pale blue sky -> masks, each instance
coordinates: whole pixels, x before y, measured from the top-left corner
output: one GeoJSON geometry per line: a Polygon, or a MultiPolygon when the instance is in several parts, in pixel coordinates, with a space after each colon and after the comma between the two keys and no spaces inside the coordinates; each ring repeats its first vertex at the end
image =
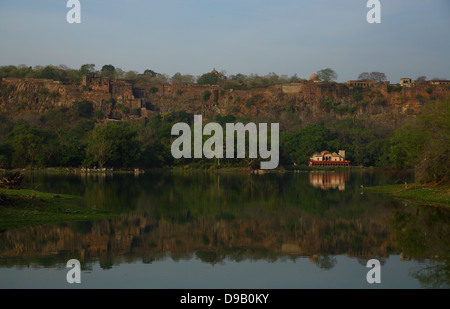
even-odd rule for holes
{"type": "Polygon", "coordinates": [[[272,72],[308,78],[312,73],[327,67],[333,68],[339,75],[338,81],[356,79],[361,72],[377,71],[386,73],[389,81],[396,82],[402,77],[416,78],[423,74],[429,79],[436,77],[450,79],[450,0],[381,0],[382,24],[370,24],[366,22],[367,0],[173,0],[155,1],[133,0],[81,0],[81,24],[68,24],[66,20],[66,0],[0,0],[0,64],[55,65],[64,64],[72,68],[77,68],[86,63],[95,63],[98,70],[105,64],[111,64],[126,71],[133,70],[140,72],[149,69],[171,76],[176,73],[199,75],[215,68],[219,71],[224,70],[229,74],[247,74],[256,73],[262,75],[272,72]]]}

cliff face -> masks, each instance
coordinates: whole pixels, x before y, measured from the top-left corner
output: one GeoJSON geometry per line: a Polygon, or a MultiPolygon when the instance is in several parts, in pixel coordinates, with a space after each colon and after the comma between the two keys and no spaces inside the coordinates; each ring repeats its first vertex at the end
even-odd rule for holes
{"type": "MultiPolygon", "coordinates": [[[[407,117],[416,115],[421,107],[433,98],[440,99],[450,96],[450,88],[446,85],[434,85],[430,83],[417,84],[413,87],[394,87],[382,82],[363,89],[346,84],[310,82],[277,85],[266,88],[257,88],[249,90],[227,90],[215,85],[175,84],[163,85],[141,80],[130,82],[90,76],[84,76],[80,85],[67,84],[45,79],[23,79],[5,78],[1,81],[0,106],[0,113],[16,113],[27,112],[42,113],[49,109],[61,106],[70,107],[74,101],[86,99],[94,104],[94,108],[103,112],[106,118],[112,117],[116,105],[121,104],[131,110],[139,110],[140,117],[148,117],[154,114],[178,110],[184,110],[193,114],[202,114],[205,118],[217,114],[225,115],[230,114],[279,122],[294,121],[306,124],[328,119],[364,115],[371,119],[396,125],[403,122],[407,117]]],[[[123,116],[130,118],[129,114],[123,116]]]]}

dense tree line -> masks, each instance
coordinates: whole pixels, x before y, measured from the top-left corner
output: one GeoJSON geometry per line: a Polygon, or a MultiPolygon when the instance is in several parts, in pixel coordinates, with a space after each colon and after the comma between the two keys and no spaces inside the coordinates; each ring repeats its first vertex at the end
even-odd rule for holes
{"type": "Polygon", "coordinates": [[[188,74],[182,74],[178,72],[171,76],[161,73],[156,72],[150,69],[146,69],[142,74],[134,70],[125,71],[110,64],[103,65],[100,69],[96,69],[95,64],[84,64],[78,69],[72,69],[64,65],[55,66],[51,65],[45,66],[35,66],[33,67],[24,65],[14,66],[15,65],[0,66],[0,77],[27,78],[42,78],[69,83],[79,83],[84,74],[94,74],[112,79],[135,80],[147,80],[155,83],[166,84],[170,83],[175,84],[217,84],[222,86],[226,89],[246,89],[266,87],[277,84],[299,82],[305,80],[294,75],[292,76],[282,75],[278,75],[272,72],[263,76],[256,74],[245,75],[240,73],[233,75],[225,76],[225,72],[217,74],[211,72],[196,76],[188,74]]]}
{"type": "MultiPolygon", "coordinates": [[[[111,167],[159,167],[189,164],[193,167],[248,166],[255,167],[259,166],[259,160],[223,159],[219,160],[199,159],[174,159],[171,153],[171,145],[176,136],[171,136],[171,128],[175,123],[182,122],[192,125],[193,115],[183,111],[165,113],[153,116],[146,123],[134,124],[118,120],[107,122],[96,116],[92,103],[85,101],[75,101],[70,108],[62,107],[51,109],[32,122],[23,119],[13,120],[4,116],[0,118],[0,168],[21,167],[55,167],[59,166],[76,167],[82,166],[111,167]]],[[[376,123],[357,117],[337,119],[320,124],[312,124],[297,130],[280,132],[280,166],[307,165],[310,156],[315,152],[326,150],[333,152],[344,150],[352,165],[403,168],[416,168],[418,180],[423,182],[438,181],[448,181],[449,168],[450,122],[449,106],[450,99],[443,101],[432,101],[424,106],[423,113],[395,131],[384,129],[376,123]]],[[[254,119],[239,119],[232,115],[217,115],[214,120],[223,126],[230,122],[259,122],[254,119]]],[[[202,136],[205,141],[210,136],[202,136]]]]}

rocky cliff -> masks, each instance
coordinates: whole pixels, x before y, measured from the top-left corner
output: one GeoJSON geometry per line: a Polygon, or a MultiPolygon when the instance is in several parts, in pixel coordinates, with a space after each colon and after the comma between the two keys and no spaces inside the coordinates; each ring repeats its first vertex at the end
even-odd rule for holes
{"type": "Polygon", "coordinates": [[[411,87],[403,87],[386,83],[377,83],[364,88],[356,87],[350,84],[326,83],[307,81],[301,83],[276,85],[265,88],[257,88],[249,90],[241,90],[225,89],[217,85],[175,84],[157,84],[144,80],[131,81],[115,80],[92,76],[84,76],[81,84],[64,84],[60,82],[44,79],[23,79],[5,78],[1,80],[0,97],[0,113],[43,113],[49,109],[62,106],[70,107],[75,100],[87,100],[93,103],[95,109],[101,111],[106,118],[114,117],[114,111],[118,104],[126,107],[130,112],[122,114],[124,118],[139,118],[144,119],[155,114],[178,110],[184,110],[193,114],[201,114],[207,119],[216,114],[241,116],[275,122],[291,122],[307,124],[334,118],[351,117],[361,115],[388,124],[398,125],[408,117],[416,115],[421,107],[433,99],[440,99],[450,96],[450,86],[427,83],[418,84],[411,87]]]}

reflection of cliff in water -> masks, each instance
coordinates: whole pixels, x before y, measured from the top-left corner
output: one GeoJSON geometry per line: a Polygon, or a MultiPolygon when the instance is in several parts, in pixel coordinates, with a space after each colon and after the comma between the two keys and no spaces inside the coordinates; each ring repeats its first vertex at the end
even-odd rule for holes
{"type": "Polygon", "coordinates": [[[333,189],[337,188],[340,192],[345,190],[345,182],[350,180],[350,172],[338,173],[322,172],[320,173],[309,173],[309,179],[310,183],[313,187],[320,188],[323,190],[333,189]]]}
{"type": "Polygon", "coordinates": [[[345,183],[345,191],[333,190],[318,190],[311,186],[309,173],[269,173],[261,175],[230,173],[217,174],[185,171],[177,173],[146,173],[137,177],[133,175],[118,175],[103,177],[81,177],[77,175],[37,175],[32,181],[43,191],[80,195],[88,208],[104,209],[125,213],[121,218],[97,222],[83,222],[35,227],[0,232],[0,265],[33,265],[37,267],[61,264],[72,258],[77,258],[85,265],[99,259],[102,267],[106,268],[122,262],[162,260],[170,256],[174,260],[196,258],[209,263],[216,263],[226,259],[237,261],[262,259],[272,261],[286,258],[310,257],[311,261],[324,268],[332,267],[334,261],[333,256],[342,254],[360,258],[387,257],[393,253],[405,252],[404,247],[392,242],[394,213],[404,213],[404,207],[386,196],[365,193],[359,189],[361,185],[383,184],[385,178],[380,173],[373,171],[349,171],[349,176],[342,176],[345,183]]]}
{"type": "Polygon", "coordinates": [[[0,236],[0,260],[3,265],[36,263],[44,265],[65,258],[77,258],[85,262],[96,259],[114,261],[124,256],[132,260],[158,260],[169,255],[176,260],[194,256],[207,262],[216,262],[226,258],[238,261],[248,259],[265,259],[273,261],[283,257],[318,256],[344,254],[361,257],[387,256],[394,251],[390,238],[389,222],[394,205],[381,205],[377,208],[370,208],[359,217],[339,218],[329,215],[312,215],[296,209],[286,208],[274,213],[261,213],[258,209],[249,208],[239,214],[224,211],[213,218],[193,218],[189,212],[178,214],[186,218],[180,223],[153,217],[148,213],[133,214],[117,219],[107,220],[100,222],[82,222],[52,226],[31,227],[3,232],[0,236]]]}

